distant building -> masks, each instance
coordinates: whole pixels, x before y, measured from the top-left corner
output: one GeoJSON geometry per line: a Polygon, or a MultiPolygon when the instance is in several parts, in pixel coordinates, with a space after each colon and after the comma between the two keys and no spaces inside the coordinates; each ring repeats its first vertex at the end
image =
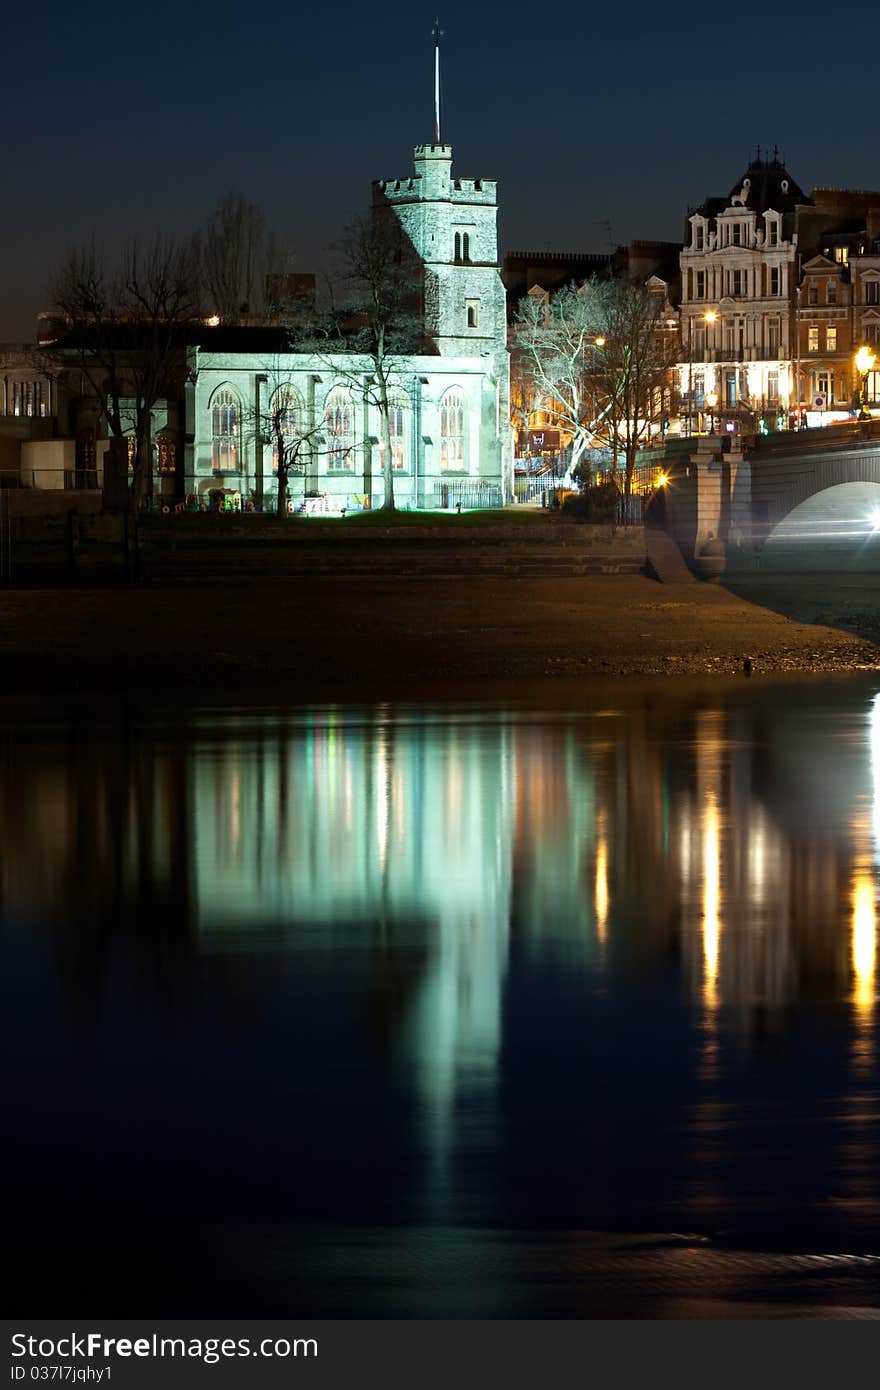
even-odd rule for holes
{"type": "Polygon", "coordinates": [[[792,311],[798,275],[797,210],[811,202],[776,155],[765,160],[758,155],[726,196],[710,198],[687,216],[687,239],[680,256],[681,282],[680,326],[682,362],[678,366],[684,428],[698,429],[710,413],[725,425],[751,429],[759,415],[788,412],[795,392],[792,311]]]}
{"type": "Polygon", "coordinates": [[[878,367],[868,373],[864,383],[867,405],[880,408],[880,192],[818,188],[812,192],[809,206],[798,210],[799,246],[802,253],[802,276],[795,308],[801,403],[821,420],[847,419],[858,406],[862,382],[853,360],[860,347],[867,346],[878,358],[878,367]]]}

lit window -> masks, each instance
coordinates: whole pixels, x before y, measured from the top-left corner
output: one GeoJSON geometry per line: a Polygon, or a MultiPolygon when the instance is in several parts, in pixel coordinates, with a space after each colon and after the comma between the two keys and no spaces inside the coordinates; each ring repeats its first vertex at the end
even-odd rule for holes
{"type": "Polygon", "coordinates": [[[354,413],[352,401],[345,391],[336,388],[328,395],[325,405],[324,418],[329,471],[352,471],[354,466],[353,456],[354,446],[354,413]]]}
{"type": "Polygon", "coordinates": [[[289,468],[296,459],[296,444],[301,435],[302,402],[297,392],[291,387],[283,386],[276,391],[272,399],[270,410],[270,428],[272,440],[272,470],[277,473],[279,461],[279,447],[283,452],[283,456],[289,468]]]}
{"type": "Polygon", "coordinates": [[[848,264],[849,256],[849,249],[845,246],[839,246],[834,248],[834,258],[836,262],[844,266],[848,264]]]}
{"type": "Polygon", "coordinates": [[[834,353],[837,349],[837,327],[833,325],[829,325],[826,329],[826,350],[834,353]]]}
{"type": "Polygon", "coordinates": [[[160,434],[157,438],[154,448],[154,456],[156,469],[159,474],[166,475],[174,475],[176,471],[176,441],[167,434],[160,434]]]}
{"type": "Polygon", "coordinates": [[[452,389],[442,398],[440,410],[440,468],[444,471],[463,471],[465,467],[464,408],[464,401],[460,392],[452,389]]]}
{"type": "Polygon", "coordinates": [[[228,388],[221,388],[214,396],[212,404],[212,467],[214,471],[234,472],[238,470],[239,408],[237,399],[228,388]]]}
{"type": "Polygon", "coordinates": [[[819,349],[819,330],[818,326],[809,326],[808,331],[808,350],[811,352],[817,352],[819,349]]]}
{"type": "MultiPolygon", "coordinates": [[[[409,426],[410,417],[407,398],[401,393],[396,393],[389,398],[389,421],[391,440],[392,468],[396,471],[403,471],[407,465],[409,426]]],[[[380,435],[379,448],[380,466],[384,466],[384,444],[380,435]]]]}

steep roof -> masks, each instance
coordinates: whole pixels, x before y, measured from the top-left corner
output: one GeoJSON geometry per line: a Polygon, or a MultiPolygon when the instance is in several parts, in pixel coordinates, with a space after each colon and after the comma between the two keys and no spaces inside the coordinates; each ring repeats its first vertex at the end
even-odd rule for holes
{"type": "Polygon", "coordinates": [[[712,218],[734,203],[739,203],[761,216],[768,208],[784,214],[793,212],[796,206],[810,205],[812,200],[795,181],[775,150],[772,158],[762,158],[759,153],[750,163],[742,177],[734,184],[725,198],[713,197],[707,199],[701,207],[692,210],[712,218]]]}

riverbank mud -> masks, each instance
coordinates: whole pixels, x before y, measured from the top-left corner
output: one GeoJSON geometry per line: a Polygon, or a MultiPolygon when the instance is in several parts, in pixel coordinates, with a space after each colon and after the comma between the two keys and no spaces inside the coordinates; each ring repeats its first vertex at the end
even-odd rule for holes
{"type": "Polygon", "coordinates": [[[751,580],[735,592],[715,584],[660,584],[643,576],[530,579],[461,576],[456,578],[273,580],[184,580],[127,589],[6,590],[0,597],[0,656],[5,691],[44,693],[78,690],[135,690],[218,699],[251,692],[293,699],[319,692],[344,698],[398,693],[402,688],[437,688],[584,678],[815,674],[880,668],[880,628],[872,591],[819,577],[809,581],[751,580]]]}

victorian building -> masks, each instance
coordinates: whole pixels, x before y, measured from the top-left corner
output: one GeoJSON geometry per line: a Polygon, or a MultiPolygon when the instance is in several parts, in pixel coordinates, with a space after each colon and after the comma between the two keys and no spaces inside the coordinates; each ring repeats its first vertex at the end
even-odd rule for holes
{"type": "Polygon", "coordinates": [[[764,160],[759,155],[724,198],[711,198],[688,215],[688,240],[681,252],[681,361],[678,368],[684,428],[696,429],[709,413],[734,427],[751,428],[761,414],[787,412],[793,397],[795,350],[791,309],[798,275],[796,209],[810,202],[777,156],[764,160]]]}
{"type": "Polygon", "coordinates": [[[816,424],[850,417],[863,394],[869,407],[880,405],[880,193],[855,190],[814,188],[809,208],[798,209],[799,240],[803,254],[802,279],[796,304],[796,315],[800,396],[816,424]],[[861,347],[876,359],[874,365],[862,373],[855,361],[861,347]]]}

